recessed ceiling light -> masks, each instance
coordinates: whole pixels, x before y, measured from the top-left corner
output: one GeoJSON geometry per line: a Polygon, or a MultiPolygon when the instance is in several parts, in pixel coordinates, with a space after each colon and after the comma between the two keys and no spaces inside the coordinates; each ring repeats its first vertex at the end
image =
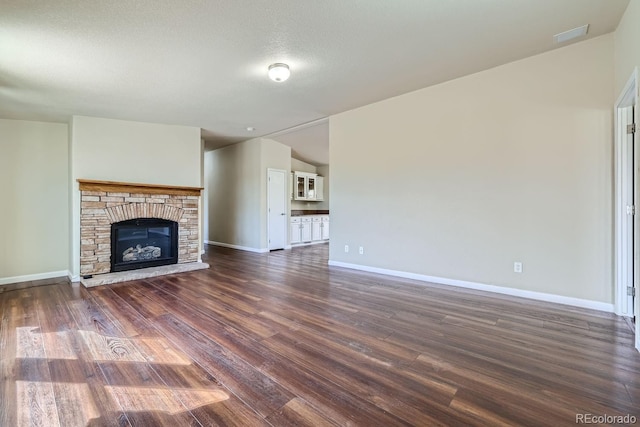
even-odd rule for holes
{"type": "Polygon", "coordinates": [[[560,33],[553,36],[554,42],[557,43],[561,43],[586,35],[588,30],[589,24],[587,24],[561,33],[560,33]]]}
{"type": "Polygon", "coordinates": [[[254,127],[248,127],[245,129],[249,132],[251,132],[255,131],[255,128],[254,127]]]}
{"type": "Polygon", "coordinates": [[[276,82],[282,82],[288,79],[290,75],[290,70],[288,65],[283,63],[274,63],[268,67],[268,75],[270,79],[276,82]]]}

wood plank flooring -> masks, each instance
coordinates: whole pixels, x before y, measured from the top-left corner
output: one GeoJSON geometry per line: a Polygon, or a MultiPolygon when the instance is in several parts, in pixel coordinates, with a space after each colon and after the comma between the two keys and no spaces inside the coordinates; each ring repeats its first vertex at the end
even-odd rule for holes
{"type": "Polygon", "coordinates": [[[327,266],[328,245],[316,245],[262,255],[211,246],[204,258],[211,269],[87,289],[60,279],[0,287],[0,373],[0,426],[297,426],[576,425],[576,414],[636,416],[640,424],[640,354],[633,347],[633,333],[626,321],[611,314],[335,268],[327,266]]]}

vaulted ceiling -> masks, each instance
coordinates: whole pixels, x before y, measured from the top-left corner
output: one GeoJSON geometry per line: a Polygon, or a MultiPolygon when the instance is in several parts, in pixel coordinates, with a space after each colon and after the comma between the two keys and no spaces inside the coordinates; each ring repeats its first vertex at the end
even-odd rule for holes
{"type": "Polygon", "coordinates": [[[0,118],[66,122],[72,114],[200,127],[209,148],[278,132],[274,138],[290,144],[299,158],[317,164],[328,163],[328,149],[313,150],[326,133],[326,121],[320,121],[318,126],[299,126],[340,112],[560,47],[551,37],[555,34],[589,23],[589,33],[579,41],[614,31],[630,0],[184,0],[140,0],[125,2],[94,0],[3,0],[0,4],[0,118]],[[266,74],[269,63],[288,62],[293,74],[285,83],[271,82],[266,74]]]}

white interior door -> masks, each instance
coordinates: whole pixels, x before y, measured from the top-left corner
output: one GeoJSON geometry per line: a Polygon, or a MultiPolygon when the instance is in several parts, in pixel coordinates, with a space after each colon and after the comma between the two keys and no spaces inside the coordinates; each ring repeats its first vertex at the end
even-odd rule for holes
{"type": "Polygon", "coordinates": [[[268,203],[268,246],[269,250],[284,249],[286,244],[287,232],[287,172],[283,170],[268,169],[268,189],[267,193],[268,203]]]}
{"type": "MultiPolygon", "coordinates": [[[[622,118],[622,126],[624,150],[623,155],[623,166],[624,170],[623,191],[626,209],[626,214],[624,228],[626,231],[624,240],[627,269],[624,273],[624,281],[627,287],[627,291],[634,286],[634,271],[636,268],[636,255],[634,245],[635,230],[634,229],[636,204],[635,203],[635,153],[632,134],[626,134],[626,130],[627,124],[633,121],[633,107],[628,107],[620,111],[622,118]]],[[[624,312],[628,317],[633,317],[634,313],[634,305],[633,297],[628,293],[627,295],[624,312]]]]}
{"type": "Polygon", "coordinates": [[[635,106],[632,106],[627,109],[628,118],[627,119],[627,126],[626,143],[630,148],[632,159],[631,163],[632,175],[629,179],[632,187],[632,202],[633,206],[632,225],[632,233],[630,237],[631,243],[631,251],[633,258],[633,265],[630,279],[630,283],[628,291],[631,295],[628,299],[628,311],[635,322],[638,315],[635,306],[637,296],[638,280],[638,274],[640,271],[640,253],[638,245],[640,241],[640,231],[638,228],[639,217],[637,212],[638,206],[638,180],[640,173],[638,169],[640,163],[638,160],[639,151],[635,145],[635,106]]]}
{"type": "Polygon", "coordinates": [[[638,296],[640,272],[640,214],[638,205],[640,200],[640,187],[639,183],[640,175],[640,149],[636,146],[638,133],[636,129],[638,109],[638,69],[636,68],[619,97],[615,105],[616,199],[615,256],[616,262],[616,287],[615,310],[616,314],[629,317],[635,320],[635,346],[640,352],[640,322],[638,318],[640,311],[640,294],[638,296]]]}

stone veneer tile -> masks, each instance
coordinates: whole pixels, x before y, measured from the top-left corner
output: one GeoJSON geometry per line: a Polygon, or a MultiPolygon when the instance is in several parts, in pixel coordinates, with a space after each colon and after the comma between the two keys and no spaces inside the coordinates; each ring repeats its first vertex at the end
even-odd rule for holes
{"type": "Polygon", "coordinates": [[[110,237],[111,223],[137,218],[162,218],[178,222],[179,227],[178,246],[178,264],[197,262],[199,257],[198,239],[199,233],[199,196],[177,196],[166,194],[125,193],[90,191],[81,191],[81,246],[80,269],[83,276],[110,273],[110,256],[111,252],[110,237]]]}
{"type": "Polygon", "coordinates": [[[112,196],[113,193],[106,193],[109,195],[100,197],[100,201],[105,202],[124,202],[124,197],[122,197],[112,196]]]}

